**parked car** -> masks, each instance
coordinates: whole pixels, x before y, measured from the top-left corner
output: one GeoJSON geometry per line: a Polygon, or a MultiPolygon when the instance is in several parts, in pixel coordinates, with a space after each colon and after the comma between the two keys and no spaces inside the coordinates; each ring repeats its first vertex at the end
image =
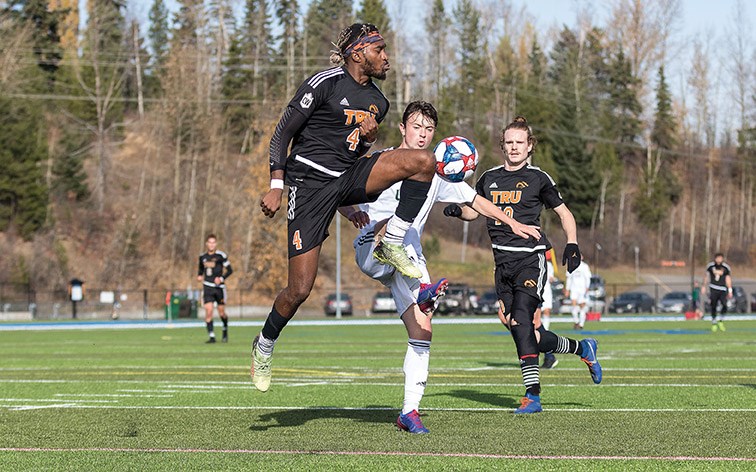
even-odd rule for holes
{"type": "Polygon", "coordinates": [[[477,308],[476,313],[488,315],[493,314],[497,314],[499,307],[498,301],[498,297],[495,291],[488,291],[478,298],[477,308]]]}
{"type": "Polygon", "coordinates": [[[561,307],[564,305],[570,306],[569,300],[565,300],[564,294],[564,290],[565,286],[563,282],[556,277],[552,283],[551,281],[552,295],[552,313],[561,313],[561,307]]]}
{"type": "Polygon", "coordinates": [[[616,297],[611,303],[609,307],[609,313],[629,313],[654,312],[654,299],[649,295],[644,292],[625,292],[616,297]]]}
{"type": "Polygon", "coordinates": [[[750,309],[752,313],[756,313],[756,293],[752,293],[751,296],[751,298],[750,309]]]}
{"type": "Polygon", "coordinates": [[[684,313],[690,309],[692,305],[692,297],[690,292],[674,291],[664,295],[657,306],[657,310],[662,313],[684,313]]]}
{"type": "Polygon", "coordinates": [[[605,289],[605,282],[602,276],[596,275],[592,275],[590,279],[588,294],[591,300],[598,301],[604,301],[606,292],[605,289]]]}
{"type": "MultiPolygon", "coordinates": [[[[728,313],[746,313],[748,310],[748,298],[743,288],[739,286],[733,286],[733,297],[726,300],[728,313]]],[[[710,313],[710,305],[708,291],[704,303],[705,305],[704,309],[705,313],[710,313]]]]}
{"type": "MultiPolygon", "coordinates": [[[[337,300],[336,293],[332,293],[327,296],[325,301],[324,310],[326,316],[336,316],[337,300]]],[[[353,305],[351,297],[347,294],[342,292],[340,299],[341,315],[352,315],[353,311],[353,305]]]]}
{"type": "Polygon", "coordinates": [[[388,290],[383,292],[379,292],[374,295],[372,305],[372,313],[395,313],[397,310],[396,304],[390,292],[388,290]]]}
{"type": "Polygon", "coordinates": [[[449,284],[445,297],[439,298],[438,304],[436,312],[442,315],[454,314],[473,313],[477,307],[477,293],[467,285],[463,284],[449,284]]]}

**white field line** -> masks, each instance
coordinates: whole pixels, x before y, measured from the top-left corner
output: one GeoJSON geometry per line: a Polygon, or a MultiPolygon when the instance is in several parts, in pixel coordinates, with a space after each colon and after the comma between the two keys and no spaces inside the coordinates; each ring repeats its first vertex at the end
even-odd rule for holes
{"type": "MultiPolygon", "coordinates": [[[[121,380],[108,381],[98,380],[58,380],[54,381],[42,380],[24,380],[4,379],[0,383],[55,383],[76,384],[80,383],[89,384],[128,384],[155,385],[154,389],[146,390],[134,390],[138,392],[175,393],[186,391],[209,393],[215,390],[232,389],[252,389],[251,382],[218,382],[210,385],[204,384],[167,384],[160,382],[121,380]]],[[[681,387],[700,388],[753,388],[743,384],[711,384],[689,383],[603,383],[598,387],[591,383],[578,384],[566,383],[547,383],[549,388],[565,387],[584,388],[641,388],[656,387],[677,388],[681,387]]],[[[276,377],[274,385],[288,386],[292,384],[338,386],[379,386],[394,387],[404,385],[403,381],[391,382],[358,382],[347,379],[332,379],[291,377],[276,377]]],[[[431,381],[428,386],[439,387],[522,387],[521,383],[452,382],[435,382],[431,381]]],[[[128,392],[133,390],[117,390],[128,392]]]]}
{"type": "Polygon", "coordinates": [[[754,462],[756,458],[745,457],[665,456],[636,456],[564,455],[518,455],[474,453],[441,453],[410,451],[335,451],[287,450],[222,449],[174,448],[146,448],[142,449],[132,448],[49,448],[27,447],[2,447],[0,452],[85,452],[156,453],[205,454],[209,453],[224,454],[241,454],[260,455],[264,454],[281,455],[302,455],[341,456],[345,455],[358,456],[429,457],[518,460],[568,460],[637,461],[661,461],[670,462],[689,461],[712,462],[754,462]]]}
{"type": "Polygon", "coordinates": [[[53,395],[56,397],[102,397],[125,398],[173,398],[175,395],[157,394],[105,394],[63,393],[57,393],[53,395]]]}
{"type": "MultiPolygon", "coordinates": [[[[25,331],[74,330],[151,329],[204,328],[205,324],[201,321],[192,321],[175,323],[167,321],[138,322],[124,321],[116,321],[46,322],[39,321],[33,322],[0,324],[0,331],[25,331]]],[[[400,319],[392,318],[386,319],[315,320],[293,320],[287,325],[292,326],[364,326],[403,325],[400,319]]],[[[656,321],[685,322],[684,315],[677,315],[661,316],[648,315],[644,316],[612,316],[596,323],[590,327],[597,330],[605,322],[635,322],[656,321]]],[[[466,317],[464,318],[434,318],[433,325],[502,325],[497,317],[466,317]]],[[[262,327],[264,321],[239,320],[233,322],[234,326],[262,327]]],[[[756,320],[756,315],[751,314],[741,315],[727,315],[727,321],[756,320]]],[[[552,318],[552,323],[572,323],[571,319],[552,318]]],[[[679,325],[674,329],[683,329],[679,325]]]]}
{"type": "MultiPolygon", "coordinates": [[[[151,365],[107,366],[93,366],[59,367],[53,368],[45,367],[33,368],[35,367],[18,368],[8,367],[0,369],[0,371],[27,371],[31,372],[40,371],[91,371],[114,370],[180,370],[203,369],[227,370],[235,372],[240,370],[249,371],[249,364],[234,366],[204,366],[182,365],[161,366],[151,365]]],[[[733,368],[711,368],[701,367],[697,368],[687,367],[676,368],[672,367],[611,367],[610,371],[632,371],[647,372],[651,371],[672,372],[756,372],[756,368],[745,367],[733,368]]],[[[376,374],[383,373],[402,373],[402,367],[374,368],[366,366],[332,366],[322,365],[318,366],[308,365],[303,369],[312,370],[322,370],[330,372],[337,370],[342,374],[349,374],[349,371],[356,372],[367,372],[376,374]]],[[[472,372],[485,371],[502,371],[521,370],[514,364],[507,367],[484,366],[480,367],[444,367],[437,370],[450,371],[472,372]]],[[[567,371],[584,371],[586,367],[565,367],[555,368],[554,372],[567,371]]],[[[725,360],[730,358],[716,358],[706,357],[707,361],[725,360]]],[[[737,358],[743,360],[749,358],[741,356],[737,358]]],[[[603,361],[609,357],[601,357],[600,361],[603,361]]]]}
{"type": "MultiPolygon", "coordinates": [[[[155,405],[145,406],[123,405],[91,405],[68,403],[57,405],[16,405],[0,403],[0,408],[7,408],[12,411],[42,407],[46,408],[93,409],[162,410],[230,410],[249,411],[262,410],[266,411],[277,410],[306,411],[396,411],[396,407],[329,407],[275,406],[224,406],[155,405]]],[[[692,413],[699,412],[756,412],[756,408],[562,408],[556,407],[547,409],[544,411],[555,412],[633,412],[637,413],[678,412],[692,413]]],[[[511,412],[515,408],[489,407],[462,407],[456,408],[424,407],[422,411],[455,412],[511,412]]]]}

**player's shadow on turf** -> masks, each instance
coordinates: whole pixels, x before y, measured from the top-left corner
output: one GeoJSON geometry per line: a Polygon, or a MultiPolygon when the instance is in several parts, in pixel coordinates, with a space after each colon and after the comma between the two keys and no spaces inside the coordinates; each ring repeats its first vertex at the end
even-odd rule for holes
{"type": "Polygon", "coordinates": [[[515,368],[519,369],[520,365],[518,361],[513,361],[511,362],[487,362],[484,364],[488,367],[497,368],[515,368]]]}
{"type": "Polygon", "coordinates": [[[520,405],[519,404],[520,396],[508,394],[490,393],[483,392],[472,390],[452,390],[451,392],[445,393],[426,395],[426,397],[431,396],[450,396],[486,404],[497,407],[506,408],[514,408],[520,405]]]}
{"type": "Polygon", "coordinates": [[[365,406],[365,409],[345,409],[322,407],[318,408],[275,411],[260,415],[254,423],[249,427],[249,431],[266,431],[272,428],[301,426],[310,421],[321,419],[329,419],[340,418],[358,421],[366,423],[376,423],[381,424],[392,423],[396,418],[396,411],[384,405],[365,406]]]}

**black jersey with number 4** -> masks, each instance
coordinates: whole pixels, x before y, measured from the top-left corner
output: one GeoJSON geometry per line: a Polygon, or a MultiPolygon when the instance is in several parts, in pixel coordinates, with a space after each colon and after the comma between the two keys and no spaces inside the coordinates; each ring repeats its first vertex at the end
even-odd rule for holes
{"type": "Polygon", "coordinates": [[[367,115],[373,115],[378,123],[382,122],[389,109],[389,101],[371,79],[365,86],[358,84],[342,66],[320,72],[307,79],[299,88],[288,106],[307,117],[306,125],[293,137],[291,152],[286,165],[286,181],[288,185],[317,188],[339,176],[359,158],[361,153],[359,125],[367,115]]]}
{"type": "MultiPolygon", "coordinates": [[[[476,184],[477,193],[491,201],[505,213],[522,224],[540,226],[540,214],[543,208],[554,208],[564,203],[554,181],[548,174],[537,167],[527,165],[515,171],[508,171],[502,166],[493,168],[483,173],[476,184]]],[[[520,259],[534,252],[549,249],[551,245],[542,230],[541,238],[537,241],[532,238],[524,239],[514,233],[510,226],[489,218],[487,222],[487,227],[492,244],[496,264],[520,259]]]]}

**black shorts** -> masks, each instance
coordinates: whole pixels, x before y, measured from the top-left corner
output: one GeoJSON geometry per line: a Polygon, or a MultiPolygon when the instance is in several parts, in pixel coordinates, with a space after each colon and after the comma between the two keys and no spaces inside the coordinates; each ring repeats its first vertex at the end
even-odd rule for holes
{"type": "Polygon", "coordinates": [[[225,287],[214,287],[204,286],[203,293],[203,304],[217,302],[218,305],[225,305],[226,291],[225,287]]]}
{"type": "Polygon", "coordinates": [[[505,314],[511,313],[515,296],[527,295],[533,297],[541,302],[544,287],[547,282],[547,272],[545,264],[545,255],[544,251],[538,251],[519,259],[496,265],[495,274],[495,287],[498,298],[504,305],[503,310],[505,314]]]}
{"type": "Polygon", "coordinates": [[[287,214],[288,222],[288,254],[289,258],[302,254],[320,245],[329,235],[328,228],[338,208],[344,206],[372,202],[376,200],[379,194],[367,195],[366,190],[366,184],[373,167],[378,160],[379,154],[372,157],[364,157],[357,160],[354,165],[337,178],[329,182],[321,188],[310,188],[298,186],[289,186],[289,193],[287,214]]]}

